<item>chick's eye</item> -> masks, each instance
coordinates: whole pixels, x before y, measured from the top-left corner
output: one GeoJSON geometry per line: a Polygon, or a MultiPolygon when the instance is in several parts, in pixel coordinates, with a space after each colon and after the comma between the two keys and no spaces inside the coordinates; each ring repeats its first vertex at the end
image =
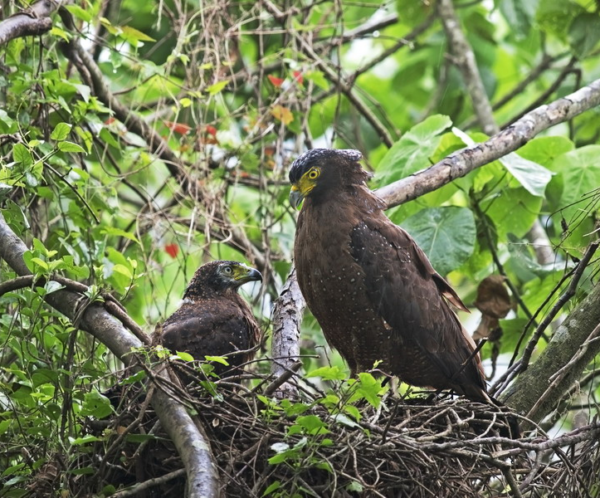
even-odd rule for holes
{"type": "Polygon", "coordinates": [[[308,178],[311,179],[315,179],[319,176],[319,172],[320,171],[312,169],[308,174],[308,178]]]}
{"type": "Polygon", "coordinates": [[[224,269],[224,272],[229,275],[230,274],[232,273],[232,268],[228,266],[227,265],[224,269]]]}

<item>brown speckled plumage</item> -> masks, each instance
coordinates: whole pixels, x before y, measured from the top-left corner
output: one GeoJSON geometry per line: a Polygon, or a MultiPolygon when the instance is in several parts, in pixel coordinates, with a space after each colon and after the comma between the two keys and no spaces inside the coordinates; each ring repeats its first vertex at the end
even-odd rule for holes
{"type": "Polygon", "coordinates": [[[416,386],[451,389],[476,401],[489,401],[479,355],[473,355],[475,345],[446,301],[465,308],[459,298],[447,282],[434,270],[426,256],[407,232],[392,223],[384,214],[385,203],[366,188],[367,173],[359,166],[360,152],[314,149],[297,158],[290,171],[290,180],[293,185],[292,198],[297,201],[301,193],[304,203],[298,219],[294,252],[299,284],[309,308],[320,324],[328,343],[337,349],[349,364],[352,374],[371,369],[376,361],[382,361],[378,368],[416,386]],[[313,179],[305,174],[316,168],[313,179]]]}
{"type": "Polygon", "coordinates": [[[213,356],[226,356],[237,351],[245,352],[228,357],[229,368],[215,363],[215,370],[220,376],[227,372],[236,373],[235,368],[254,358],[254,351],[250,351],[260,342],[260,329],[249,306],[237,292],[239,286],[248,281],[260,280],[261,276],[258,271],[236,262],[228,261],[214,261],[201,266],[196,272],[185,292],[182,305],[163,323],[159,342],[169,350],[189,353],[197,360],[204,360],[206,355],[213,356]]]}

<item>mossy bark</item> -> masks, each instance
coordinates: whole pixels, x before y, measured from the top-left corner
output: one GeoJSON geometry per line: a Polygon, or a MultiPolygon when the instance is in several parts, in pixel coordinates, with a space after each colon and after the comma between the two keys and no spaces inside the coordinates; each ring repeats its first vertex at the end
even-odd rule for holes
{"type": "Polygon", "coordinates": [[[532,420],[539,421],[551,412],[567,389],[577,381],[586,367],[600,351],[600,284],[597,284],[589,295],[575,307],[565,320],[556,330],[550,342],[534,363],[518,376],[516,380],[501,397],[502,401],[524,415],[529,414],[532,420]],[[544,399],[539,404],[538,402],[543,395],[544,399]],[[550,393],[545,392],[551,387],[550,393]]]}

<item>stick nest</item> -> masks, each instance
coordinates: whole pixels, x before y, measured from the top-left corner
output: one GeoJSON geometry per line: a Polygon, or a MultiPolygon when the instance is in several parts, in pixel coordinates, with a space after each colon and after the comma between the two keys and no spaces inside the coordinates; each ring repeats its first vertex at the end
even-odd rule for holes
{"type": "Polygon", "coordinates": [[[103,495],[157,497],[185,495],[185,476],[181,461],[157,419],[150,405],[153,388],[168,389],[197,414],[207,434],[219,471],[222,495],[251,497],[272,496],[333,496],[426,497],[531,496],[564,497],[595,496],[600,488],[600,425],[598,421],[555,438],[548,438],[538,427],[517,440],[507,437],[507,410],[465,400],[416,397],[401,399],[389,393],[382,396],[376,408],[364,400],[351,401],[349,386],[327,393],[308,387],[300,378],[289,385],[302,394],[294,401],[260,394],[266,382],[251,392],[248,388],[234,388],[230,380],[221,381],[217,391],[211,394],[203,387],[182,391],[173,387],[155,386],[147,390],[138,386],[117,386],[107,393],[116,409],[114,416],[101,420],[89,420],[87,431],[100,439],[81,447],[80,453],[68,463],[58,458],[42,467],[31,487],[32,496],[42,496],[59,481],[72,489],[73,496],[103,495]]]}

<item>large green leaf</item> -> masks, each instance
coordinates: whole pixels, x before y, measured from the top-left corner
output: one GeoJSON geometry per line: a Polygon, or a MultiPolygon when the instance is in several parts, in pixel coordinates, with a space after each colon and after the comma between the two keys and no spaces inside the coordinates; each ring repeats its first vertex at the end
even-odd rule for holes
{"type": "MultiPolygon", "coordinates": [[[[498,160],[525,189],[534,196],[543,197],[546,186],[552,178],[553,173],[547,169],[540,165],[515,153],[510,153],[498,160]]],[[[468,146],[474,145],[476,141],[468,135],[457,128],[453,128],[452,132],[468,146]]]]}
{"type": "Polygon", "coordinates": [[[467,260],[473,251],[476,237],[476,230],[475,221],[472,213],[469,209],[457,207],[441,207],[424,209],[404,221],[403,226],[415,239],[428,256],[435,269],[442,274],[446,274],[458,267],[467,260]]]}
{"type": "Polygon", "coordinates": [[[579,59],[583,59],[592,52],[600,39],[600,16],[596,13],[582,13],[575,18],[571,24],[568,34],[568,40],[575,54],[579,59]]]}
{"type": "Polygon", "coordinates": [[[495,0],[495,5],[500,8],[500,10],[508,22],[514,29],[518,36],[523,36],[527,35],[531,27],[539,1],[540,0],[495,0]]]}
{"type": "Polygon", "coordinates": [[[563,154],[556,158],[551,167],[552,170],[560,174],[560,179],[564,185],[560,199],[560,205],[556,207],[563,210],[563,216],[568,220],[587,206],[587,202],[584,201],[584,197],[600,186],[600,145],[589,145],[563,154]]]}
{"type": "Polygon", "coordinates": [[[519,237],[523,237],[530,229],[540,212],[543,199],[540,197],[534,196],[521,187],[516,188],[507,188],[486,198],[481,204],[482,211],[492,219],[497,229],[499,236],[505,239],[508,233],[512,233],[519,237]]]}
{"type": "Polygon", "coordinates": [[[568,29],[573,19],[579,14],[586,11],[582,7],[571,0],[540,0],[536,15],[536,20],[539,27],[546,32],[555,35],[561,39],[566,40],[568,29]]]}
{"type": "Polygon", "coordinates": [[[426,168],[430,165],[430,157],[437,148],[443,132],[453,124],[447,116],[435,115],[416,125],[397,142],[390,149],[381,161],[378,168],[382,184],[387,184],[426,168]]]}
{"type": "Polygon", "coordinates": [[[562,154],[573,150],[575,146],[572,141],[566,137],[560,136],[548,136],[544,137],[539,137],[532,140],[518,150],[518,154],[523,158],[527,159],[545,167],[550,167],[556,157],[562,154]]]}
{"type": "Polygon", "coordinates": [[[532,195],[542,197],[546,187],[552,177],[553,173],[539,164],[524,158],[515,153],[510,153],[499,160],[519,183],[532,195]]]}

